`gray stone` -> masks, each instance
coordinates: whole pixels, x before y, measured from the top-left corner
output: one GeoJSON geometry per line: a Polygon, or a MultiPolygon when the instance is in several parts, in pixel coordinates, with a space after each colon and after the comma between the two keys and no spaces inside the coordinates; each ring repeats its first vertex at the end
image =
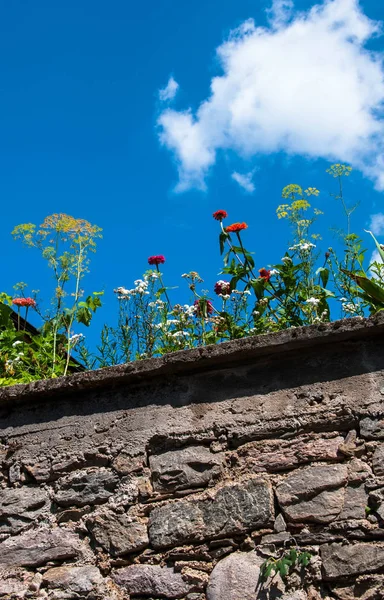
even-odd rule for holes
{"type": "Polygon", "coordinates": [[[48,503],[48,497],[44,491],[38,488],[21,487],[23,488],[9,489],[9,488],[0,490],[0,533],[16,534],[30,525],[41,514],[48,503]]]}
{"type": "Polygon", "coordinates": [[[212,538],[238,534],[255,528],[268,525],[273,517],[273,495],[270,483],[260,479],[252,479],[240,484],[222,487],[215,496],[192,502],[182,501],[167,504],[154,509],[150,516],[149,533],[150,541],[155,548],[159,548],[212,538]]]}
{"type": "Polygon", "coordinates": [[[346,465],[331,465],[327,466],[312,466],[290,474],[276,489],[277,499],[285,515],[289,521],[298,522],[308,522],[329,523],[339,515],[343,507],[345,491],[344,487],[348,478],[348,471],[346,465]]]}
{"type": "Polygon", "coordinates": [[[87,522],[87,526],[91,533],[94,540],[113,556],[119,556],[144,549],[149,543],[146,524],[136,520],[125,514],[117,514],[112,512],[108,512],[89,519],[87,522]]]}
{"type": "Polygon", "coordinates": [[[280,532],[282,533],[277,533],[269,534],[262,536],[261,543],[262,544],[277,544],[275,545],[283,544],[289,540],[291,539],[291,534],[288,532],[280,532]]]}
{"type": "Polygon", "coordinates": [[[112,575],[117,584],[125,588],[128,593],[134,595],[150,596],[174,599],[182,598],[192,590],[188,584],[184,581],[181,574],[175,572],[172,568],[153,565],[131,565],[117,571],[112,575]]]}
{"type": "Polygon", "coordinates": [[[345,545],[334,543],[332,544],[324,545],[320,547],[320,552],[322,560],[324,572],[324,578],[327,580],[336,580],[367,573],[371,573],[378,571],[384,567],[384,547],[380,545],[376,545],[367,543],[360,543],[345,545]]]}
{"type": "Polygon", "coordinates": [[[376,439],[384,439],[384,418],[378,419],[380,418],[365,417],[360,422],[360,433],[361,437],[371,440],[376,439]]]}
{"type": "Polygon", "coordinates": [[[222,455],[218,454],[212,454],[209,449],[203,446],[193,446],[182,449],[166,452],[160,455],[156,455],[150,456],[149,462],[152,473],[154,491],[161,491],[183,489],[193,487],[204,487],[221,474],[222,455]]]}
{"type": "Polygon", "coordinates": [[[384,587],[384,575],[364,575],[359,577],[353,583],[343,584],[330,584],[331,590],[338,600],[382,600],[384,587]]]}
{"type": "Polygon", "coordinates": [[[110,498],[119,480],[117,475],[108,469],[100,468],[100,469],[89,471],[79,471],[62,478],[56,483],[56,491],[54,495],[54,501],[59,505],[64,507],[73,506],[81,506],[104,503],[110,498]]]}
{"type": "Polygon", "coordinates": [[[344,503],[342,511],[337,519],[362,519],[366,518],[366,509],[368,502],[368,495],[365,490],[364,485],[358,486],[347,486],[345,493],[344,503]]]}
{"type": "Polygon", "coordinates": [[[259,581],[260,567],[263,561],[253,552],[246,553],[236,552],[219,561],[213,570],[210,577],[206,593],[208,600],[253,600],[257,597],[255,591],[259,581]]]}
{"type": "Polygon", "coordinates": [[[56,588],[65,590],[67,592],[79,594],[88,594],[103,584],[103,578],[98,568],[91,566],[81,566],[79,567],[67,566],[52,568],[45,572],[43,576],[43,582],[46,587],[56,589],[56,588]]]}
{"type": "Polygon", "coordinates": [[[286,531],[287,528],[286,523],[282,514],[283,513],[279,513],[279,514],[276,518],[275,522],[274,523],[274,530],[276,533],[280,533],[286,531]]]}
{"type": "Polygon", "coordinates": [[[0,565],[19,566],[33,567],[42,565],[53,560],[64,560],[76,557],[80,552],[80,540],[76,535],[63,529],[57,528],[52,530],[40,529],[31,530],[15,537],[11,537],[0,543],[0,565]]]}
{"type": "Polygon", "coordinates": [[[372,458],[372,464],[373,472],[374,472],[376,476],[380,477],[384,476],[384,444],[377,447],[372,458]]]}

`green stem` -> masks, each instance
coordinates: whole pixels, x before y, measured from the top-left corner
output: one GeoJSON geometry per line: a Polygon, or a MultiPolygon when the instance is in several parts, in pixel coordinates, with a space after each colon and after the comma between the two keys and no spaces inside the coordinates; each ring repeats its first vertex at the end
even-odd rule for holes
{"type": "Polygon", "coordinates": [[[162,276],[160,271],[159,268],[158,264],[156,264],[156,269],[159,276],[160,283],[163,290],[164,290],[164,294],[166,298],[169,310],[172,310],[172,308],[170,300],[165,286],[163,282],[162,276]]]}

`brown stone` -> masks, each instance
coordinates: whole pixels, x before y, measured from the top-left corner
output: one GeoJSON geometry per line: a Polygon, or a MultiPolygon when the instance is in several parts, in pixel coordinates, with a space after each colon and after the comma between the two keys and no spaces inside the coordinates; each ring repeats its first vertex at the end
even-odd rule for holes
{"type": "Polygon", "coordinates": [[[276,489],[277,499],[287,519],[293,522],[309,522],[328,523],[335,519],[343,509],[345,491],[344,486],[347,481],[348,472],[346,465],[331,465],[327,466],[313,466],[291,473],[276,489]]]}
{"type": "Polygon", "coordinates": [[[372,466],[374,474],[379,477],[383,477],[384,475],[384,444],[381,444],[381,445],[377,447],[372,458],[372,466]]]}
{"type": "Polygon", "coordinates": [[[212,454],[209,449],[203,446],[190,446],[182,449],[166,452],[162,454],[150,456],[149,461],[153,480],[153,484],[155,491],[160,491],[175,490],[196,487],[204,487],[220,475],[223,458],[221,454],[212,454]]]}
{"type": "Polygon", "coordinates": [[[91,566],[63,566],[61,567],[51,568],[43,574],[43,583],[49,588],[62,589],[68,593],[77,594],[89,594],[98,587],[103,585],[104,580],[98,568],[91,566]]]}
{"type": "Polygon", "coordinates": [[[39,566],[53,560],[62,560],[74,558],[80,554],[80,541],[77,535],[65,530],[58,528],[50,530],[42,529],[31,530],[15,537],[11,537],[0,543],[0,565],[20,566],[33,567],[39,566]]]}
{"type": "Polygon", "coordinates": [[[292,440],[266,440],[248,443],[241,447],[237,452],[239,465],[254,472],[273,472],[290,469],[310,462],[321,461],[333,461],[341,459],[338,453],[339,444],[344,440],[341,436],[334,434],[333,437],[323,437],[315,434],[298,436],[292,440]]]}
{"type": "Polygon", "coordinates": [[[194,590],[184,580],[181,574],[176,572],[171,568],[154,565],[131,565],[114,572],[113,578],[117,584],[125,589],[130,594],[138,596],[152,596],[173,599],[183,598],[189,592],[194,590]]]}
{"type": "Polygon", "coordinates": [[[144,549],[149,543],[146,524],[125,514],[118,514],[111,511],[88,519],[87,526],[91,533],[94,540],[113,556],[119,556],[144,549]]]}
{"type": "Polygon", "coordinates": [[[366,518],[366,508],[368,504],[368,494],[366,493],[364,485],[352,486],[351,485],[346,487],[343,507],[342,511],[337,519],[362,519],[366,518]]]}
{"type": "Polygon", "coordinates": [[[323,564],[325,579],[330,581],[368,573],[379,571],[384,567],[384,546],[377,544],[360,543],[344,545],[335,543],[319,547],[323,564]]]}

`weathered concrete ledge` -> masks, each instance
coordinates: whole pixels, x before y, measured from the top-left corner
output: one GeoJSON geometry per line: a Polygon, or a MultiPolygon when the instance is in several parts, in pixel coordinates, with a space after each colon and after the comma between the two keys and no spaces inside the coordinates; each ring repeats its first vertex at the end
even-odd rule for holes
{"type": "Polygon", "coordinates": [[[0,407],[10,403],[22,403],[31,400],[51,398],[59,394],[75,393],[82,390],[93,390],[105,387],[109,388],[132,382],[147,381],[152,378],[213,369],[252,361],[259,358],[318,346],[362,339],[366,340],[384,334],[384,310],[369,318],[358,317],[310,326],[294,328],[271,334],[266,334],[218,344],[170,353],[160,358],[154,358],[76,374],[69,376],[0,388],[0,407]]]}
{"type": "Polygon", "coordinates": [[[73,600],[324,600],[382,600],[384,582],[384,314],[370,319],[352,319],[236,341],[59,379],[0,390],[0,599],[73,600]],[[261,566],[268,558],[279,559],[292,547],[310,556],[307,567],[293,566],[284,579],[279,574],[262,581],[261,566]]]}

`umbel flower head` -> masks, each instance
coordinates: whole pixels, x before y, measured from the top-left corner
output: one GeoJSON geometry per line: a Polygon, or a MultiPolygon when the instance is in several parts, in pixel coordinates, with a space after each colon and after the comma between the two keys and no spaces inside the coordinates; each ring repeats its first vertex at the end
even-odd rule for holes
{"type": "Polygon", "coordinates": [[[148,257],[148,264],[153,265],[157,265],[166,263],[165,262],[165,257],[162,255],[156,255],[148,257]]]}
{"type": "Polygon", "coordinates": [[[248,226],[245,222],[239,223],[238,221],[237,223],[233,223],[233,224],[226,227],[225,230],[228,233],[237,233],[249,227],[248,226]]]}
{"type": "Polygon", "coordinates": [[[230,286],[230,282],[224,281],[225,280],[220,280],[215,283],[214,290],[214,292],[218,295],[228,295],[231,293],[230,286]]]}
{"type": "Polygon", "coordinates": [[[25,298],[22,297],[18,298],[14,298],[12,302],[13,302],[13,304],[19,307],[34,307],[36,306],[36,302],[33,298],[29,297],[25,298]]]}
{"type": "Polygon", "coordinates": [[[224,210],[219,210],[213,213],[213,218],[219,221],[221,221],[227,217],[228,215],[226,211],[224,210]]]}

